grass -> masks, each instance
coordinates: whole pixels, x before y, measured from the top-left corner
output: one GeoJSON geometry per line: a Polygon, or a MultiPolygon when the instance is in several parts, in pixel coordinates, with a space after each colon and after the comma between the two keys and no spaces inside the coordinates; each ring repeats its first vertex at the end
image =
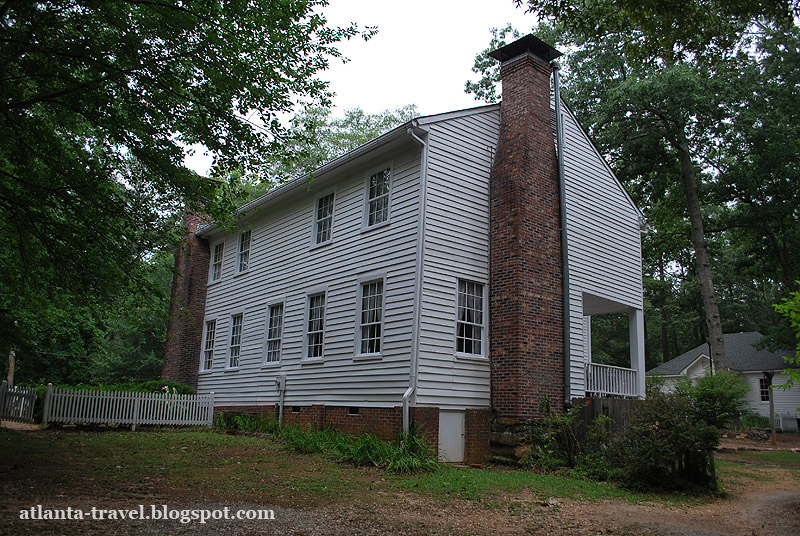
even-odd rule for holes
{"type": "Polygon", "coordinates": [[[525,491],[529,492],[534,498],[544,500],[551,498],[567,499],[578,498],[590,500],[619,499],[628,502],[652,502],[677,503],[696,502],[697,499],[677,494],[659,495],[637,492],[606,482],[598,482],[583,478],[560,474],[547,473],[543,474],[526,471],[501,468],[480,469],[452,466],[443,466],[438,470],[428,473],[391,478],[392,485],[407,491],[424,493],[443,500],[458,499],[483,502],[490,505],[505,494],[515,494],[525,491]]]}
{"type": "Polygon", "coordinates": [[[719,455],[720,460],[734,459],[743,460],[767,464],[771,463],[776,464],[797,464],[783,466],[789,469],[800,470],[800,452],[780,451],[775,451],[738,451],[719,455]]]}

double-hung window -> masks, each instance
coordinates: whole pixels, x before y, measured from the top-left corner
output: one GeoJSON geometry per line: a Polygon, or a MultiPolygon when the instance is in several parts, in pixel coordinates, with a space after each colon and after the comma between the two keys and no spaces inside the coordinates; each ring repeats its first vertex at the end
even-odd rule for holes
{"type": "Polygon", "coordinates": [[[327,243],[331,240],[334,202],[334,192],[317,199],[315,208],[314,229],[314,233],[313,242],[315,245],[327,243]]]}
{"type": "Polygon", "coordinates": [[[484,294],[484,285],[480,283],[459,279],[457,294],[456,353],[474,356],[484,356],[485,331],[484,294]]]}
{"type": "Polygon", "coordinates": [[[240,362],[243,321],[243,314],[236,314],[231,317],[230,337],[229,354],[228,367],[233,368],[238,367],[240,362]]]}
{"type": "Polygon", "coordinates": [[[248,270],[250,259],[251,237],[251,230],[246,230],[241,233],[239,239],[238,259],[237,266],[237,272],[241,273],[248,270]]]}
{"type": "Polygon", "coordinates": [[[224,243],[219,243],[214,246],[212,253],[211,276],[211,280],[212,282],[220,280],[222,276],[222,267],[224,247],[224,243]]]}
{"type": "Polygon", "coordinates": [[[389,208],[391,185],[391,168],[386,168],[369,176],[367,187],[366,226],[369,227],[389,221],[389,208]]]}
{"type": "Polygon", "coordinates": [[[763,378],[759,378],[759,382],[760,400],[763,402],[769,402],[769,395],[770,383],[768,379],[761,377],[763,378]]]}
{"type": "Polygon", "coordinates": [[[203,351],[202,370],[206,371],[212,369],[216,330],[216,320],[210,320],[206,322],[205,329],[205,333],[203,351]]]}
{"type": "Polygon", "coordinates": [[[381,353],[384,294],[384,284],[383,280],[361,283],[360,292],[359,339],[358,354],[363,355],[376,355],[381,353]]]}
{"type": "Polygon", "coordinates": [[[266,349],[265,362],[270,363],[279,362],[281,358],[281,343],[283,323],[284,307],[282,303],[269,306],[268,311],[268,323],[266,339],[266,349]]]}
{"type": "Polygon", "coordinates": [[[326,297],[325,292],[308,296],[308,305],[306,335],[306,348],[305,359],[319,359],[323,357],[323,351],[325,320],[325,305],[326,297]]]}

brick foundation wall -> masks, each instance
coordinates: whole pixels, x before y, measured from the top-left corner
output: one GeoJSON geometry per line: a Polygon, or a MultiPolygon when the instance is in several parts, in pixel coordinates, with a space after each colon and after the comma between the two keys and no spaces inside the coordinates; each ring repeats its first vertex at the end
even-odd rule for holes
{"type": "Polygon", "coordinates": [[[196,388],[197,384],[204,325],[206,290],[210,258],[209,243],[194,234],[203,220],[200,215],[186,211],[183,222],[186,233],[182,242],[175,254],[175,272],[173,279],[166,343],[162,375],[164,379],[180,382],[196,388]]]}
{"type": "MultiPolygon", "coordinates": [[[[345,433],[356,434],[371,433],[386,441],[394,441],[402,430],[402,406],[386,408],[357,407],[358,413],[352,414],[351,409],[356,407],[319,405],[305,406],[297,406],[285,405],[284,410],[284,423],[318,430],[331,426],[345,433]]],[[[483,463],[488,460],[490,409],[467,409],[465,420],[465,456],[464,463],[470,464],[483,463]]],[[[418,406],[410,408],[411,423],[426,439],[431,446],[438,449],[439,439],[439,407],[418,406]]],[[[264,417],[278,417],[279,409],[277,405],[249,406],[231,406],[215,406],[216,413],[226,411],[255,414],[264,417]]]]}
{"type": "Polygon", "coordinates": [[[558,175],[550,108],[550,65],[528,52],[502,63],[501,67],[502,93],[500,138],[490,181],[490,310],[491,402],[496,418],[506,421],[524,421],[537,417],[543,399],[547,398],[555,411],[563,410],[564,384],[564,335],[559,193],[558,175]]]}
{"type": "Polygon", "coordinates": [[[465,438],[464,463],[468,465],[485,463],[489,457],[490,428],[492,417],[492,413],[490,409],[467,409],[465,417],[465,438]]]}

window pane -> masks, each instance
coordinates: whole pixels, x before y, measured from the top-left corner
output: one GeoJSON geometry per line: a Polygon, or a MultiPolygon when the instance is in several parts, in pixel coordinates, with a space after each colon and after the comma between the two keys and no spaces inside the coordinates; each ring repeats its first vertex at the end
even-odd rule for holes
{"type": "Polygon", "coordinates": [[[282,327],[283,317],[283,304],[278,304],[269,307],[269,314],[267,340],[267,345],[266,362],[275,362],[280,361],[282,327]]]}
{"type": "Polygon", "coordinates": [[[380,353],[381,349],[382,318],[383,296],[383,281],[377,281],[362,284],[361,291],[360,338],[360,354],[367,354],[380,353]]]}
{"type": "Polygon", "coordinates": [[[319,244],[330,240],[331,236],[332,219],[334,194],[330,194],[318,199],[315,218],[315,243],[319,244]]]}
{"type": "Polygon", "coordinates": [[[324,318],[325,298],[324,294],[309,296],[309,307],[307,333],[307,358],[323,357],[324,318]]]}
{"type": "Polygon", "coordinates": [[[483,351],[483,322],[484,318],[483,309],[484,305],[482,284],[459,279],[457,287],[457,307],[456,316],[457,320],[456,333],[456,352],[474,355],[481,355],[483,351]]]}

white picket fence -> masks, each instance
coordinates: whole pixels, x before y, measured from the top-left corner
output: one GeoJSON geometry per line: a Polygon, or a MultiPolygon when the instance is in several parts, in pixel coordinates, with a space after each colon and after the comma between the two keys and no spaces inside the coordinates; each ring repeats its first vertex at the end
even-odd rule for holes
{"type": "Polygon", "coordinates": [[[100,391],[83,389],[55,388],[48,383],[43,412],[43,424],[54,423],[95,424],[116,424],[131,425],[133,431],[139,425],[204,425],[209,426],[213,425],[214,402],[214,392],[207,395],[187,395],[183,394],[100,391]]]}
{"type": "Polygon", "coordinates": [[[7,381],[3,381],[0,385],[0,419],[4,420],[27,423],[34,423],[34,408],[36,400],[36,389],[16,386],[9,386],[7,381]]]}

